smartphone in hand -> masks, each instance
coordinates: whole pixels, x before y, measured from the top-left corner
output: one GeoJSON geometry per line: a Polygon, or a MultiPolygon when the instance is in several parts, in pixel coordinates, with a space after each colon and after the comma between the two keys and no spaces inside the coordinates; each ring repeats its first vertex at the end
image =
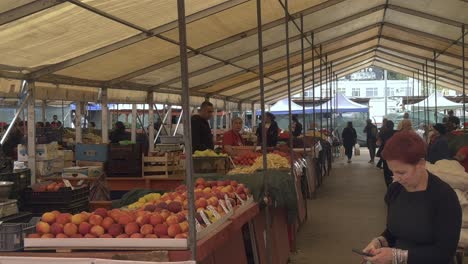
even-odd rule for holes
{"type": "Polygon", "coordinates": [[[352,253],[353,252],[359,255],[367,257],[373,257],[373,255],[369,253],[366,253],[361,250],[356,249],[352,249],[352,253]]]}

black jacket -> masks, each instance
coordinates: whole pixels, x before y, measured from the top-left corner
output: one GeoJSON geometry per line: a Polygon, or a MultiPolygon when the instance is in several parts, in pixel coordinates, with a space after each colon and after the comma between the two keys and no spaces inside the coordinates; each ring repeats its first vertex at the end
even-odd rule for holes
{"type": "MultiPolygon", "coordinates": [[[[277,145],[278,139],[278,132],[279,128],[277,123],[275,122],[277,121],[271,121],[271,123],[269,128],[267,131],[267,147],[274,147],[277,145]]],[[[258,145],[262,145],[262,123],[260,123],[257,129],[256,134],[258,138],[258,145]]]]}
{"type": "Polygon", "coordinates": [[[342,135],[343,145],[346,146],[354,146],[357,142],[357,134],[355,129],[347,127],[343,129],[342,135]]]}
{"type": "Polygon", "coordinates": [[[198,115],[192,115],[191,120],[192,144],[193,151],[199,150],[202,151],[208,149],[214,149],[213,135],[208,121],[204,119],[198,115]]]}
{"type": "Polygon", "coordinates": [[[297,137],[301,135],[302,133],[303,127],[301,123],[297,122],[296,123],[294,131],[292,131],[292,135],[295,137],[297,137]]]}
{"type": "Polygon", "coordinates": [[[437,138],[428,146],[427,161],[434,164],[436,162],[440,160],[447,159],[451,159],[450,154],[447,137],[442,136],[440,136],[437,138]]]}

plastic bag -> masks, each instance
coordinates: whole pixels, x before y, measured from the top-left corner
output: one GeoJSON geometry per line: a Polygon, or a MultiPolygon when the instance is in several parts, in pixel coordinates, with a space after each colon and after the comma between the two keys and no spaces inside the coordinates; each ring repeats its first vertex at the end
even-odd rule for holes
{"type": "Polygon", "coordinates": [[[354,155],[356,156],[360,156],[360,145],[358,144],[356,144],[354,148],[354,155]]]}

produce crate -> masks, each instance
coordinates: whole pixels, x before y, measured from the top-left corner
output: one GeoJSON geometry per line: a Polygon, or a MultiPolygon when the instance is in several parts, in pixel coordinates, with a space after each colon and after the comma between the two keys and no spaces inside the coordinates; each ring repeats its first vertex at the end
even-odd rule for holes
{"type": "MultiPolygon", "coordinates": [[[[178,174],[183,170],[180,164],[180,152],[168,152],[158,156],[143,156],[142,164],[143,176],[162,177],[167,178],[170,176],[178,174]]],[[[155,153],[151,153],[154,155],[159,155],[155,153]]]]}
{"type": "Polygon", "coordinates": [[[32,213],[28,212],[18,212],[20,213],[16,214],[5,217],[0,218],[0,221],[4,223],[28,223],[31,219],[33,217],[32,213]]]}
{"type": "Polygon", "coordinates": [[[41,216],[43,213],[48,212],[55,210],[59,211],[62,213],[67,213],[74,214],[79,213],[85,211],[89,211],[89,203],[88,199],[87,199],[76,203],[64,205],[65,204],[41,204],[27,205],[23,208],[30,212],[35,216],[41,216]]]}
{"type": "Polygon", "coordinates": [[[35,231],[35,225],[39,219],[34,218],[28,223],[4,223],[0,225],[0,251],[4,252],[11,251],[17,251],[23,249],[24,245],[24,238],[35,231]]]}
{"type": "MultiPolygon", "coordinates": [[[[51,142],[53,143],[45,144],[37,144],[36,146],[35,153],[36,161],[42,161],[51,160],[57,158],[58,154],[58,146],[57,142],[51,142]]],[[[17,146],[17,155],[18,161],[22,161],[27,162],[28,160],[28,153],[27,146],[21,144],[17,146]]]]}
{"type": "Polygon", "coordinates": [[[195,173],[213,173],[226,174],[230,170],[231,164],[228,157],[193,157],[194,174],[195,173]]]}
{"type": "Polygon", "coordinates": [[[61,205],[65,205],[79,202],[83,201],[87,201],[89,196],[89,187],[85,187],[77,188],[73,190],[68,187],[61,188],[56,192],[35,192],[29,188],[24,191],[24,203],[27,205],[61,205]]]}
{"type": "Polygon", "coordinates": [[[85,161],[91,161],[106,162],[108,159],[108,152],[109,147],[108,144],[77,144],[75,148],[75,154],[76,160],[85,161]]]}
{"type": "Polygon", "coordinates": [[[22,193],[31,183],[31,173],[30,169],[25,169],[21,170],[16,170],[12,172],[6,173],[1,173],[0,176],[0,181],[9,181],[14,183],[10,194],[9,199],[13,199],[20,200],[22,195],[22,193]]]}
{"type": "Polygon", "coordinates": [[[141,177],[142,173],[142,164],[141,160],[110,160],[108,163],[107,169],[106,173],[107,177],[141,177]]]}
{"type": "Polygon", "coordinates": [[[141,144],[133,144],[125,145],[115,144],[111,144],[109,147],[109,160],[141,160],[142,152],[141,144]]]}

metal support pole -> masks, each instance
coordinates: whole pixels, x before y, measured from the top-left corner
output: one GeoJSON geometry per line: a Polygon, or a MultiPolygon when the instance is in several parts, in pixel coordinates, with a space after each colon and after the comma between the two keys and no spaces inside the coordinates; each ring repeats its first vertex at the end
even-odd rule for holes
{"type": "Polygon", "coordinates": [[[384,93],[385,99],[384,97],[385,103],[385,117],[387,117],[388,113],[388,95],[387,78],[387,70],[384,70],[384,93]]]}
{"type": "Polygon", "coordinates": [[[173,137],[174,136],[177,134],[179,126],[182,120],[183,120],[184,110],[182,109],[179,116],[175,129],[173,133],[173,137]]]}
{"type": "Polygon", "coordinates": [[[466,80],[465,70],[466,72],[465,63],[466,59],[465,50],[465,25],[462,25],[462,74],[463,98],[463,123],[467,122],[466,121],[466,80]]]}
{"type": "Polygon", "coordinates": [[[331,113],[331,99],[328,92],[329,88],[329,79],[328,81],[329,73],[329,69],[328,56],[329,55],[325,54],[325,97],[327,100],[328,98],[326,106],[327,106],[326,112],[327,110],[326,126],[326,130],[328,133],[329,129],[329,116],[331,113]]]}
{"type": "Polygon", "coordinates": [[[46,119],[46,100],[42,100],[41,111],[42,117],[42,121],[45,125],[46,119]]]}
{"type": "Polygon", "coordinates": [[[312,69],[311,67],[312,75],[312,84],[313,102],[313,127],[315,131],[316,129],[316,107],[315,102],[316,98],[315,91],[316,87],[315,86],[315,59],[314,40],[314,32],[312,32],[311,35],[311,39],[312,45],[311,43],[312,62],[312,69]]]}
{"type": "Polygon", "coordinates": [[[214,109],[214,114],[213,131],[213,141],[215,144],[216,146],[217,131],[218,115],[218,109],[216,109],[218,108],[214,109]]]}
{"type": "MultiPolygon", "coordinates": [[[[425,65],[425,70],[426,80],[425,78],[426,84],[426,93],[428,99],[429,97],[429,82],[428,65],[428,61],[426,58],[425,65]]],[[[430,123],[430,115],[429,106],[429,102],[430,101],[426,100],[426,105],[425,109],[426,111],[426,115],[427,125],[431,124],[430,123]]]]}
{"type": "Polygon", "coordinates": [[[81,121],[83,109],[83,102],[77,101],[76,104],[75,126],[75,131],[76,141],[75,139],[76,144],[82,143],[82,126],[81,121]]]}
{"type": "MultiPolygon", "coordinates": [[[[186,162],[186,180],[189,205],[189,238],[188,243],[191,254],[192,260],[196,261],[197,252],[196,251],[197,245],[195,219],[195,204],[193,168],[191,133],[191,120],[189,114],[184,120],[184,134],[186,162]]],[[[181,73],[182,93],[182,108],[185,113],[190,113],[190,101],[189,84],[188,65],[186,32],[185,9],[185,4],[184,0],[177,0],[178,14],[178,21],[180,56],[181,73]]]]}
{"type": "Polygon", "coordinates": [[[329,131],[331,136],[331,132],[333,129],[333,116],[334,116],[333,112],[334,108],[333,103],[333,82],[332,69],[333,65],[331,61],[330,63],[329,74],[329,85],[330,103],[330,127],[329,131]]]}
{"type": "Polygon", "coordinates": [[[132,115],[131,132],[131,140],[132,142],[136,142],[136,135],[137,113],[137,106],[134,102],[134,104],[132,104],[132,115]]]}
{"type": "Polygon", "coordinates": [[[266,203],[265,210],[266,225],[265,234],[266,262],[269,264],[273,263],[272,257],[271,226],[271,219],[269,201],[269,181],[267,173],[267,138],[266,140],[267,131],[265,125],[265,116],[264,77],[263,47],[262,14],[261,0],[257,0],[256,4],[257,14],[257,26],[258,48],[259,69],[258,70],[260,93],[260,98],[262,127],[261,128],[262,140],[261,144],[262,148],[263,164],[263,168],[262,172],[264,189],[265,194],[263,198],[265,203],[266,203]]]}
{"type": "Polygon", "coordinates": [[[102,88],[101,91],[101,115],[102,113],[101,122],[101,127],[102,143],[107,144],[109,141],[109,118],[108,97],[108,92],[107,88],[102,88]]]}
{"type": "Polygon", "coordinates": [[[153,96],[154,96],[153,92],[148,92],[148,102],[149,106],[148,123],[149,129],[148,127],[149,133],[149,152],[153,152],[154,150],[155,129],[154,128],[154,117],[155,119],[154,112],[154,107],[153,96]]]}
{"type": "MultiPolygon", "coordinates": [[[[415,82],[415,74],[413,71],[412,78],[412,90],[411,94],[414,101],[415,93],[415,88],[414,90],[415,82]]],[[[415,116],[414,114],[415,112],[415,108],[413,104],[411,104],[412,106],[412,116],[413,120],[415,116]]],[[[407,104],[409,104],[409,102],[407,99],[407,104]]]]}
{"type": "MultiPolygon", "coordinates": [[[[303,105],[302,103],[303,127],[303,133],[305,136],[306,126],[306,120],[305,99],[305,64],[304,43],[304,38],[305,36],[303,32],[304,24],[303,17],[302,13],[300,18],[301,28],[301,64],[302,84],[302,99],[303,105]]],[[[305,155],[306,152],[306,146],[307,145],[303,144],[303,149],[305,155]]]]}
{"type": "Polygon", "coordinates": [[[253,102],[251,105],[252,117],[251,127],[252,125],[252,131],[255,132],[256,122],[257,124],[256,119],[257,119],[256,116],[257,118],[256,113],[255,105],[253,102]]]}
{"type": "Polygon", "coordinates": [[[24,112],[23,111],[25,108],[29,103],[30,94],[28,93],[27,93],[20,105],[14,116],[7,129],[3,135],[0,142],[0,145],[3,145],[8,137],[8,136],[16,122],[20,114],[24,112]]]}
{"type": "Polygon", "coordinates": [[[62,127],[65,127],[65,120],[64,107],[64,103],[62,99],[61,103],[62,117],[62,127]]]}
{"type": "Polygon", "coordinates": [[[36,140],[35,117],[35,95],[36,91],[35,86],[35,81],[28,81],[28,92],[29,96],[27,112],[28,117],[27,128],[27,139],[28,161],[28,167],[31,172],[31,184],[36,184],[36,140]]]}
{"type": "Polygon", "coordinates": [[[320,90],[320,127],[319,131],[321,132],[322,131],[323,121],[323,108],[322,104],[323,94],[322,84],[323,80],[322,67],[323,69],[322,60],[322,47],[321,43],[319,48],[320,54],[319,53],[320,60],[319,58],[320,66],[320,78],[319,82],[320,90]]]}
{"type": "MultiPolygon", "coordinates": [[[[290,58],[289,35],[289,21],[288,4],[288,0],[285,0],[285,9],[284,7],[285,15],[285,23],[286,45],[286,54],[287,72],[287,76],[288,80],[287,84],[288,94],[288,102],[289,124],[289,140],[290,158],[292,164],[294,160],[294,156],[292,128],[292,103],[291,86],[290,77],[291,79],[290,66],[290,58]]],[[[290,173],[292,178],[294,175],[294,166],[291,165],[290,173]]]]}
{"type": "Polygon", "coordinates": [[[435,97],[434,95],[435,101],[435,111],[434,109],[435,122],[438,123],[438,115],[437,97],[438,97],[437,90],[437,73],[436,56],[436,52],[434,51],[434,70],[434,91],[435,97]]]}
{"type": "MultiPolygon", "coordinates": [[[[420,71],[418,68],[418,101],[421,95],[421,88],[420,84],[421,86],[420,75],[420,71]]],[[[419,101],[417,105],[417,109],[418,115],[417,120],[418,118],[418,127],[421,123],[420,118],[420,105],[421,101],[419,101]]]]}

